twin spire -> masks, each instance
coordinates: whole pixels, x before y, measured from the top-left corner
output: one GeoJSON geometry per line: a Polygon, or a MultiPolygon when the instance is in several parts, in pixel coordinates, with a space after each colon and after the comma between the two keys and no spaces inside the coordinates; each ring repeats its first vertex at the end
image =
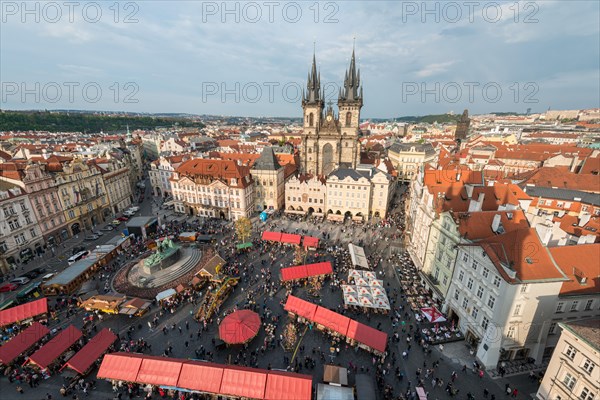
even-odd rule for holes
{"type": "MultiPolygon", "coordinates": [[[[348,102],[361,101],[363,96],[362,87],[360,84],[360,70],[356,70],[355,52],[353,47],[352,55],[349,68],[345,71],[344,86],[339,88],[338,102],[348,102]]],[[[324,94],[321,89],[320,80],[320,72],[317,72],[316,61],[316,56],[313,52],[313,57],[312,68],[308,75],[306,92],[303,92],[303,101],[307,103],[316,103],[324,101],[324,94]]]]}

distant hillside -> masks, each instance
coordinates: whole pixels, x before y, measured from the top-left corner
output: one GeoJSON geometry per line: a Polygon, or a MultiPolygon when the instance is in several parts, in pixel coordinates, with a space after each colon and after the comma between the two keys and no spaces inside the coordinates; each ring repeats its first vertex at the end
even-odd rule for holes
{"type": "Polygon", "coordinates": [[[203,123],[180,117],[169,118],[165,117],[123,115],[115,116],[80,113],[52,112],[30,112],[4,111],[0,114],[0,131],[23,131],[34,130],[56,132],[80,132],[87,133],[125,131],[128,125],[130,130],[141,129],[152,129],[157,126],[166,127],[176,125],[183,127],[203,127],[203,123]]]}
{"type": "Polygon", "coordinates": [[[441,123],[450,123],[457,122],[460,117],[460,115],[441,114],[439,115],[411,116],[407,116],[396,118],[396,120],[400,122],[423,123],[432,123],[436,122],[441,123]]]}

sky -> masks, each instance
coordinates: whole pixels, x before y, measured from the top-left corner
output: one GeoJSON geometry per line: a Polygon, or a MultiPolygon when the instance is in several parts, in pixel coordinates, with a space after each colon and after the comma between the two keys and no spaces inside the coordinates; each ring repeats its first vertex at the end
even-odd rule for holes
{"type": "Polygon", "coordinates": [[[548,109],[576,109],[600,107],[600,1],[461,2],[384,1],[304,2],[263,1],[253,2],[150,1],[42,2],[0,1],[0,108],[5,109],[69,109],[252,116],[302,117],[301,99],[314,51],[327,99],[335,104],[354,46],[364,93],[363,119],[469,111],[472,115],[490,112],[542,112],[548,109]]]}

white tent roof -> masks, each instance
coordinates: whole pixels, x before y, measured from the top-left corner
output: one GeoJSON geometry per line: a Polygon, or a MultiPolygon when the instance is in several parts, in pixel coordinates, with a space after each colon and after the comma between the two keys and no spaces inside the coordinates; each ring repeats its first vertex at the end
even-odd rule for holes
{"type": "Polygon", "coordinates": [[[348,246],[351,258],[352,264],[365,269],[369,269],[369,267],[366,256],[362,247],[354,245],[351,242],[348,246]]]}
{"type": "Polygon", "coordinates": [[[177,293],[174,288],[173,290],[172,288],[161,292],[156,295],[156,301],[158,302],[162,300],[166,299],[176,294],[177,293]]]}

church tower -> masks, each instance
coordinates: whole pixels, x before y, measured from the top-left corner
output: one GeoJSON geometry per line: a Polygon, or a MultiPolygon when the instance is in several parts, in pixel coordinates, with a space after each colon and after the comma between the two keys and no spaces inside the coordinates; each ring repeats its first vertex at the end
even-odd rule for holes
{"type": "Polygon", "coordinates": [[[349,69],[346,71],[343,88],[340,88],[338,99],[339,118],[341,129],[341,158],[340,163],[344,166],[351,168],[355,168],[360,162],[360,145],[358,141],[359,137],[360,111],[363,104],[363,92],[360,83],[360,70],[356,70],[355,53],[353,48],[349,69]]]}
{"type": "Polygon", "coordinates": [[[323,114],[324,103],[320,85],[320,72],[317,74],[316,59],[314,52],[313,54],[312,68],[308,76],[306,92],[303,91],[302,101],[303,113],[303,137],[301,153],[301,165],[303,172],[308,173],[317,174],[318,154],[317,138],[323,114]]]}

